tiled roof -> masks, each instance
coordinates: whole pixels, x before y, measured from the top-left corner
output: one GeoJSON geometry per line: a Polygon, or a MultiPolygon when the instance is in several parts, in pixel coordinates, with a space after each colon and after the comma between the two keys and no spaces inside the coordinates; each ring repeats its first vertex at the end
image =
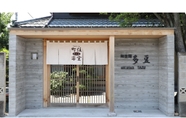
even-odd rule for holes
{"type": "MultiPolygon", "coordinates": [[[[11,27],[28,28],[118,28],[120,27],[119,22],[113,21],[111,21],[107,18],[53,18],[50,16],[46,17],[44,17],[36,19],[24,21],[22,22],[17,22],[11,27]]],[[[164,25],[156,19],[148,20],[141,19],[136,22],[135,21],[132,25],[132,27],[161,27],[164,25]]]]}
{"type": "Polygon", "coordinates": [[[164,25],[157,19],[151,19],[147,20],[145,19],[142,19],[138,20],[138,21],[133,23],[132,26],[135,27],[163,27],[164,25]]]}
{"type": "Polygon", "coordinates": [[[28,28],[33,28],[31,27],[36,28],[41,28],[46,26],[44,25],[47,25],[51,17],[52,16],[47,16],[49,17],[45,17],[29,20],[19,22],[15,22],[15,25],[14,23],[12,27],[28,28]]]}
{"type": "Polygon", "coordinates": [[[85,27],[119,27],[119,23],[118,22],[110,21],[107,19],[53,19],[48,25],[48,27],[65,27],[63,28],[78,27],[76,28],[80,27],[84,28],[85,27]]]}

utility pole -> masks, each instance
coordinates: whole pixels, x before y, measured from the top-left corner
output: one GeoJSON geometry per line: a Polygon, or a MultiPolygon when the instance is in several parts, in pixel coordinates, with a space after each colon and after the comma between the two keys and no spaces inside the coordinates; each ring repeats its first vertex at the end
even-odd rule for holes
{"type": "Polygon", "coordinates": [[[15,12],[15,19],[17,22],[18,18],[18,12],[15,12]]]}

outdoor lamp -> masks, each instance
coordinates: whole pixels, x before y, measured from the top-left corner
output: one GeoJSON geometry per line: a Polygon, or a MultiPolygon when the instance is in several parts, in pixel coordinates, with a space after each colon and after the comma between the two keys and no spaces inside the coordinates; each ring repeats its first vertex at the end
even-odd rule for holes
{"type": "Polygon", "coordinates": [[[31,55],[31,59],[34,60],[38,59],[38,53],[36,52],[32,52],[31,55]]]}

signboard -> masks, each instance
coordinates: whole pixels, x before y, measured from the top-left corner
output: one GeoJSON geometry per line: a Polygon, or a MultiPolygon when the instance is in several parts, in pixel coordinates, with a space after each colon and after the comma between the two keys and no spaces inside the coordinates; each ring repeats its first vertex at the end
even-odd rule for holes
{"type": "Polygon", "coordinates": [[[130,59],[134,62],[130,64],[132,65],[130,66],[122,66],[121,69],[128,69],[126,70],[131,69],[136,69],[134,68],[141,69],[146,69],[146,66],[143,64],[150,64],[149,57],[149,55],[144,55],[144,59],[143,62],[139,62],[139,59],[137,55],[135,53],[134,55],[130,54],[121,54],[120,56],[121,58],[130,59]],[[135,67],[136,66],[133,66],[137,64],[141,64],[143,65],[139,65],[135,67]]]}

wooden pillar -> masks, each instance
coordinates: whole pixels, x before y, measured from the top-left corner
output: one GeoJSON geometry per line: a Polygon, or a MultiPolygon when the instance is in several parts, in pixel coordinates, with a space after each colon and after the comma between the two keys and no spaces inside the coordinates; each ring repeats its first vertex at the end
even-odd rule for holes
{"type": "Polygon", "coordinates": [[[106,102],[108,106],[110,105],[109,102],[110,101],[109,98],[110,93],[108,92],[110,92],[109,87],[109,82],[110,84],[109,79],[109,65],[106,65],[106,74],[105,72],[106,78],[106,102]]]}
{"type": "Polygon", "coordinates": [[[105,71],[106,79],[106,102],[108,106],[108,108],[110,104],[108,103],[110,102],[109,97],[110,93],[108,92],[110,92],[109,87],[109,82],[110,84],[109,79],[109,46],[110,48],[109,44],[109,40],[107,44],[108,46],[107,47],[108,55],[107,56],[108,60],[108,64],[106,66],[106,73],[105,71]]]}
{"type": "Polygon", "coordinates": [[[108,67],[109,65],[108,71],[109,69],[109,78],[108,76],[109,82],[109,111],[108,116],[116,116],[117,114],[115,113],[114,104],[114,82],[115,84],[114,79],[114,73],[115,75],[114,71],[115,67],[114,65],[115,61],[115,56],[114,51],[115,53],[115,47],[114,49],[115,45],[115,38],[114,36],[110,36],[109,39],[109,62],[108,67]]]}
{"type": "Polygon", "coordinates": [[[76,87],[76,93],[77,91],[76,96],[76,102],[78,106],[79,102],[79,65],[77,65],[76,68],[76,76],[77,80],[76,87]]]}
{"type": "Polygon", "coordinates": [[[48,106],[48,99],[47,92],[48,92],[47,89],[48,91],[47,86],[48,82],[47,81],[48,77],[47,79],[47,71],[46,56],[46,39],[44,39],[43,42],[43,86],[44,88],[43,93],[44,91],[43,98],[43,106],[46,107],[48,106]]]}
{"type": "Polygon", "coordinates": [[[46,78],[47,82],[47,106],[50,106],[50,78],[51,80],[50,76],[51,72],[50,74],[50,65],[47,65],[47,80],[46,78]]]}

